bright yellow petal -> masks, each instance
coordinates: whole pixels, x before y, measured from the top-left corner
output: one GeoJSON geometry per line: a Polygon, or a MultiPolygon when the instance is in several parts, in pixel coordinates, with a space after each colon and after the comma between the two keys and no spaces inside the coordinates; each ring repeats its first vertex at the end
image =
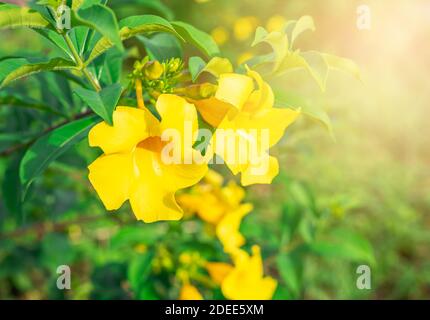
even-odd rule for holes
{"type": "Polygon", "coordinates": [[[190,284],[184,284],[181,289],[180,292],[179,296],[179,300],[203,300],[203,297],[196,287],[190,284]]]}
{"type": "Polygon", "coordinates": [[[137,148],[135,152],[135,169],[137,177],[130,195],[130,202],[134,213],[138,219],[147,222],[153,222],[161,220],[179,220],[183,214],[182,210],[176,202],[174,194],[178,190],[196,184],[205,174],[207,170],[207,165],[197,165],[193,164],[187,165],[178,164],[166,165],[162,163],[159,153],[141,148],[137,148]]]}
{"type": "Polygon", "coordinates": [[[206,268],[209,274],[212,279],[216,284],[221,285],[221,284],[228,274],[233,270],[233,266],[227,263],[219,262],[209,262],[206,264],[206,268]]]}
{"type": "Polygon", "coordinates": [[[241,110],[243,105],[245,104],[254,88],[253,79],[245,75],[230,73],[226,74],[222,74],[219,78],[218,85],[218,89],[215,95],[217,99],[231,104],[239,110],[241,110]]]}
{"type": "Polygon", "coordinates": [[[223,189],[222,187],[221,193],[223,197],[223,199],[230,207],[235,208],[238,206],[243,199],[245,195],[245,193],[244,189],[239,186],[233,181],[229,181],[229,182],[223,189]]]}
{"type": "Polygon", "coordinates": [[[239,231],[240,225],[242,220],[244,216],[248,214],[254,207],[250,204],[243,204],[236,210],[232,212],[225,215],[218,224],[216,228],[216,232],[217,236],[224,247],[224,252],[230,252],[236,248],[240,247],[245,243],[245,239],[239,231]]]}
{"type": "Polygon", "coordinates": [[[232,104],[222,101],[214,97],[200,100],[193,100],[194,105],[195,103],[196,108],[202,117],[207,123],[216,128],[228,114],[236,109],[232,104]]]}
{"type": "Polygon", "coordinates": [[[141,141],[151,135],[155,135],[159,134],[158,126],[158,122],[156,119],[148,110],[129,107],[117,107],[113,114],[113,126],[108,125],[106,122],[102,122],[93,127],[88,134],[90,146],[98,146],[107,154],[123,152],[129,152],[141,141]]]}
{"type": "Polygon", "coordinates": [[[89,166],[89,179],[101,199],[107,210],[117,210],[128,198],[130,189],[134,180],[133,173],[133,166],[132,153],[126,154],[102,155],[91,164],[89,166]]]}
{"type": "Polygon", "coordinates": [[[184,98],[171,94],[163,94],[158,97],[156,104],[156,108],[161,117],[161,125],[160,125],[162,132],[167,129],[176,129],[181,135],[183,139],[185,134],[191,133],[193,137],[190,137],[192,143],[194,142],[197,136],[198,125],[198,121],[196,109],[194,105],[187,102],[184,98]],[[185,127],[189,125],[189,128],[185,127]],[[189,133],[187,129],[190,129],[189,133]]]}
{"type": "Polygon", "coordinates": [[[232,122],[232,126],[237,129],[241,129],[247,132],[251,130],[257,130],[257,138],[262,138],[266,131],[269,137],[267,149],[276,144],[282,137],[287,127],[291,125],[296,120],[300,113],[301,112],[290,109],[272,108],[262,110],[254,115],[243,112],[238,115],[232,122]]]}
{"type": "Polygon", "coordinates": [[[274,178],[278,175],[279,171],[279,165],[278,161],[275,157],[266,155],[266,156],[261,157],[258,163],[248,166],[246,170],[242,171],[241,178],[241,184],[244,186],[255,184],[270,184],[274,178]]]}
{"type": "Polygon", "coordinates": [[[245,104],[242,110],[247,112],[254,113],[261,110],[268,109],[272,108],[274,103],[274,96],[273,92],[271,88],[267,83],[263,81],[262,77],[255,71],[251,70],[248,70],[248,75],[256,81],[259,88],[253,92],[248,100],[245,104]]]}
{"type": "Polygon", "coordinates": [[[258,246],[252,246],[253,254],[251,257],[244,251],[240,249],[236,250],[234,254],[235,266],[233,270],[228,274],[222,283],[221,288],[225,298],[238,300],[241,299],[248,300],[252,299],[261,300],[271,299],[274,293],[277,284],[275,280],[270,277],[263,277],[263,264],[261,258],[260,250],[258,246]]]}

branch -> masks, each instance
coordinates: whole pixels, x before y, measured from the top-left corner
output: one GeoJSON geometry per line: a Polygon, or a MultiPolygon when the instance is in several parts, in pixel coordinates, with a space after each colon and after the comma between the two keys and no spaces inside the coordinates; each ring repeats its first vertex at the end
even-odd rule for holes
{"type": "Polygon", "coordinates": [[[47,133],[52,131],[72,121],[80,119],[85,117],[93,113],[92,109],[87,111],[83,112],[74,116],[70,119],[63,121],[58,124],[54,126],[49,127],[42,131],[43,132],[36,137],[26,142],[12,146],[0,152],[0,158],[2,157],[6,157],[15,152],[23,148],[25,148],[31,145],[32,144],[39,138],[47,133]]]}

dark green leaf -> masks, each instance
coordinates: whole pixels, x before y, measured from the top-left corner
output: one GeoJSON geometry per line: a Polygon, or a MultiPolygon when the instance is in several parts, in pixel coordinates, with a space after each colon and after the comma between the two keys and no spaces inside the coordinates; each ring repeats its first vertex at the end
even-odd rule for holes
{"type": "Polygon", "coordinates": [[[29,185],[38,175],[40,175],[49,164],[56,159],[76,143],[82,139],[87,135],[89,130],[97,120],[97,117],[89,117],[74,121],[58,128],[46,134],[37,140],[26,152],[21,162],[20,169],[20,179],[25,190],[29,185]]]}
{"type": "Polygon", "coordinates": [[[79,9],[77,13],[73,17],[72,22],[74,26],[85,26],[96,30],[113,43],[118,49],[122,50],[123,48],[122,42],[120,37],[118,23],[115,14],[111,9],[103,5],[99,4],[95,4],[88,7],[83,7],[79,9]]]}
{"type": "Polygon", "coordinates": [[[76,88],[74,92],[97,114],[104,120],[109,124],[112,125],[112,117],[113,111],[120,97],[122,88],[120,84],[114,84],[104,88],[104,89],[99,92],[82,88],[80,87],[76,88]]]}
{"type": "Polygon", "coordinates": [[[148,54],[151,60],[165,61],[171,58],[182,58],[182,49],[180,43],[177,38],[170,34],[164,33],[159,33],[149,38],[142,36],[138,37],[143,43],[148,54]]]}

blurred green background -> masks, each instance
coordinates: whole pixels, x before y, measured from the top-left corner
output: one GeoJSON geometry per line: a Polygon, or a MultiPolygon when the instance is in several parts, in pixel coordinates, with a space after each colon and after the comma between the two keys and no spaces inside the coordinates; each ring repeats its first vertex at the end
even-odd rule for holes
{"type": "MultiPolygon", "coordinates": [[[[357,1],[326,0],[241,1],[213,0],[205,1],[165,0],[161,13],[166,16],[191,23],[209,33],[222,31],[225,42],[220,45],[222,52],[234,61],[250,49],[253,36],[238,40],[233,29],[239,18],[248,17],[263,27],[274,14],[294,19],[310,14],[315,20],[316,31],[307,33],[298,40],[299,49],[314,49],[353,59],[361,67],[363,83],[341,73],[331,73],[326,93],[321,93],[305,74],[293,72],[270,81],[275,90],[313,98],[309,101],[297,100],[297,104],[310,103],[322,106],[331,119],[334,138],[320,125],[305,117],[292,127],[279,145],[273,150],[280,160],[281,172],[272,185],[247,188],[247,200],[254,204],[255,210],[244,220],[241,230],[249,243],[261,245],[267,272],[278,279],[279,283],[275,298],[290,299],[426,299],[430,297],[430,134],[429,119],[430,83],[427,78],[430,67],[430,4],[427,0],[357,1]],[[363,263],[372,265],[372,290],[358,290],[355,284],[357,266],[363,263]],[[356,25],[358,7],[363,4],[370,6],[371,30],[359,30],[356,25]],[[340,245],[334,251],[315,246],[311,252],[302,253],[301,244],[316,240],[331,239],[340,245]],[[360,253],[362,246],[366,248],[367,260],[360,253]],[[350,240],[356,233],[361,239],[350,240]],[[297,231],[291,227],[297,222],[297,231]]],[[[88,148],[85,140],[53,164],[30,190],[20,215],[9,215],[2,200],[0,206],[0,299],[32,299],[55,298],[82,299],[177,298],[179,285],[171,273],[154,274],[148,268],[148,261],[161,264],[166,250],[174,257],[187,250],[198,251],[211,259],[222,259],[221,249],[215,250],[201,234],[204,226],[194,221],[145,225],[136,221],[128,206],[114,213],[106,213],[87,180],[85,166],[97,156],[97,151],[88,148]],[[72,265],[72,291],[59,291],[56,287],[56,267],[62,264],[72,265]]],[[[39,49],[48,56],[52,54],[44,40],[33,31],[11,30],[0,34],[0,57],[19,55],[39,49]]],[[[41,114],[33,110],[12,110],[4,103],[0,108],[1,133],[16,131],[29,134],[38,125],[26,126],[28,119],[42,119],[41,114]]],[[[119,18],[133,14],[160,13],[160,9],[118,1],[111,1],[119,18]]],[[[0,159],[0,180],[6,181],[9,157],[0,159]]],[[[32,90],[32,81],[56,81],[38,76],[22,85],[22,90],[32,90]]],[[[0,143],[1,151],[15,142],[5,137],[0,143]]],[[[216,291],[204,292],[206,298],[218,298],[216,291]]],[[[54,104],[59,102],[48,94],[45,101],[54,104]]],[[[42,121],[49,124],[49,118],[42,121]]]]}

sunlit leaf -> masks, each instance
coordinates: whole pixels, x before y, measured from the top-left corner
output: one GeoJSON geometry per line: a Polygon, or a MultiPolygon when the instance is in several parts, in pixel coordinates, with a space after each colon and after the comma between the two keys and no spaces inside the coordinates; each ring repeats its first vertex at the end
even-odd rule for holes
{"type": "Polygon", "coordinates": [[[292,30],[291,36],[290,47],[292,47],[295,41],[299,35],[308,30],[315,31],[315,27],[313,19],[311,16],[302,16],[295,24],[292,30]]]}
{"type": "Polygon", "coordinates": [[[189,43],[193,45],[201,51],[208,57],[212,57],[220,54],[219,48],[215,42],[210,35],[200,30],[189,24],[179,21],[173,21],[172,24],[176,31],[185,39],[187,43],[189,43]]]}
{"type": "Polygon", "coordinates": [[[19,27],[38,28],[49,28],[50,24],[41,14],[36,11],[26,7],[22,7],[14,5],[4,4],[0,6],[0,29],[15,28],[19,27]]]}
{"type": "MultiPolygon", "coordinates": [[[[47,62],[28,64],[22,64],[22,60],[18,60],[14,61],[16,65],[20,64],[20,66],[12,71],[8,75],[4,77],[3,81],[1,83],[0,88],[1,88],[9,84],[13,81],[36,73],[44,71],[68,70],[72,69],[76,69],[75,63],[71,61],[60,58],[55,58],[47,62]]],[[[0,78],[1,80],[1,73],[0,78]]]]}
{"type": "MultiPolygon", "coordinates": [[[[141,16],[132,16],[121,20],[119,24],[120,28],[120,34],[121,40],[125,40],[129,38],[137,35],[142,34],[153,32],[167,32],[176,35],[179,39],[183,39],[175,30],[171,24],[166,20],[160,17],[151,15],[143,15],[141,16]]],[[[97,57],[113,46],[113,44],[107,37],[103,37],[96,43],[87,60],[85,63],[87,65],[97,57]]]]}
{"type": "Polygon", "coordinates": [[[271,46],[275,56],[273,63],[273,71],[276,71],[281,64],[288,52],[288,39],[287,35],[281,32],[276,31],[269,33],[262,27],[258,27],[256,31],[255,37],[252,46],[255,46],[262,43],[266,43],[271,46]]]}

